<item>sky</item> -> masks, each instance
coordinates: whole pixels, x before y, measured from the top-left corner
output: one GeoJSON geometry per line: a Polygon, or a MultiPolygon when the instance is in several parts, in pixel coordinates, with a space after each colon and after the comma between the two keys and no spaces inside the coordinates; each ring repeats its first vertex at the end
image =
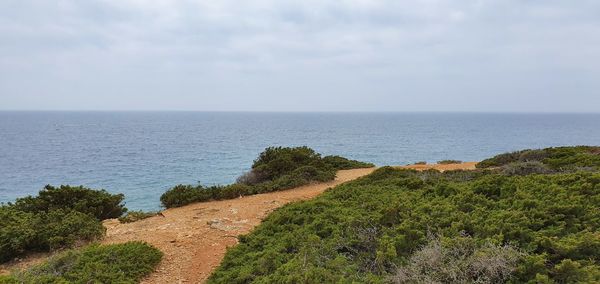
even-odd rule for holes
{"type": "Polygon", "coordinates": [[[488,0],[427,0],[413,1],[319,0],[199,1],[147,0],[63,1],[1,0],[0,5],[0,110],[179,110],[224,111],[461,111],[488,112],[600,112],[600,0],[488,0]]]}

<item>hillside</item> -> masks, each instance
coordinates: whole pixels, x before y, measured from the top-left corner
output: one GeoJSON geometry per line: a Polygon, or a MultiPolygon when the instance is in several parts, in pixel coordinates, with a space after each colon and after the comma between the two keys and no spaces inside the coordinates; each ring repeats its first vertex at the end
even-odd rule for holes
{"type": "Polygon", "coordinates": [[[598,283],[600,279],[600,179],[597,147],[563,147],[494,157],[489,161],[500,160],[506,156],[517,156],[505,162],[483,164],[484,169],[474,171],[422,172],[384,167],[363,178],[341,185],[312,200],[290,204],[272,213],[251,233],[240,238],[240,243],[228,252],[220,266],[210,278],[208,283],[390,283],[598,283]]]}
{"type": "Polygon", "coordinates": [[[48,185],[35,196],[19,197],[14,203],[0,204],[0,264],[0,274],[10,274],[4,277],[0,275],[0,283],[15,283],[94,282],[104,283],[128,281],[137,282],[155,270],[161,259],[159,271],[146,281],[161,283],[184,279],[201,279],[206,277],[212,266],[217,265],[225,251],[226,247],[237,234],[248,231],[273,209],[291,201],[312,197],[330,187],[372,171],[373,164],[351,160],[338,156],[323,156],[308,147],[269,147],[258,156],[249,172],[243,175],[236,183],[224,186],[178,185],[165,192],[160,198],[164,206],[172,209],[161,212],[128,211],[123,202],[124,195],[78,186],[62,185],[58,187],[48,185]],[[281,191],[296,187],[295,191],[269,196],[252,196],[281,191]],[[200,266],[190,261],[199,257],[200,266]],[[100,242],[105,245],[96,248],[94,242],[100,242]],[[220,244],[224,245],[219,248],[210,249],[220,244]],[[118,258],[123,261],[115,262],[113,258],[118,258]],[[185,208],[175,208],[193,204],[185,208]]]}
{"type": "Polygon", "coordinates": [[[121,202],[123,196],[81,187],[46,187],[37,197],[27,197],[0,208],[9,216],[2,221],[10,226],[0,230],[1,250],[7,258],[17,255],[27,257],[0,266],[6,272],[16,267],[25,268],[0,279],[0,283],[52,283],[56,280],[78,283],[82,281],[129,281],[147,283],[196,282],[224,283],[598,283],[600,279],[600,147],[578,146],[519,151],[501,154],[478,163],[445,160],[433,165],[420,163],[401,167],[361,168],[372,165],[335,156],[323,157],[308,148],[269,148],[255,161],[252,170],[232,185],[212,187],[178,185],[166,192],[160,200],[169,208],[158,214],[150,212],[128,212],[121,202]],[[49,260],[27,253],[51,250],[56,243],[63,249],[99,237],[102,243],[60,253],[49,260]],[[14,239],[15,229],[33,233],[14,239]],[[96,229],[102,220],[106,234],[96,229]],[[74,222],[83,223],[85,227],[67,225],[74,222]]]}
{"type": "MultiPolygon", "coordinates": [[[[205,281],[213,270],[217,267],[225,255],[227,249],[238,243],[237,236],[249,233],[272,211],[288,203],[314,198],[328,189],[345,182],[350,181],[373,172],[375,168],[339,170],[334,181],[312,184],[292,189],[226,200],[196,203],[177,208],[168,209],[162,212],[163,216],[156,216],[132,223],[121,223],[116,219],[107,220],[103,223],[107,230],[103,244],[121,243],[133,240],[143,240],[158,248],[164,253],[163,260],[153,273],[141,283],[167,283],[181,281],[193,283],[205,281]]],[[[474,168],[475,163],[464,163],[462,164],[436,165],[411,165],[406,168],[449,170],[458,168],[469,169],[474,168]]],[[[30,257],[21,262],[0,266],[0,271],[7,272],[15,267],[25,268],[46,258],[43,254],[41,257],[30,257]]]]}

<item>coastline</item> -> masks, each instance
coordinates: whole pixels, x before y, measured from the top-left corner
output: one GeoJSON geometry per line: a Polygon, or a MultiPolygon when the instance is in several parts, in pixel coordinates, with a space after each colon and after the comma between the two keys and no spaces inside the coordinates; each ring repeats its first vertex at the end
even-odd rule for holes
{"type": "MultiPolygon", "coordinates": [[[[137,240],[146,242],[157,247],[164,253],[164,257],[154,273],[145,278],[141,283],[163,283],[184,282],[203,283],[220,263],[228,248],[238,243],[238,236],[249,233],[272,211],[288,203],[314,198],[329,188],[367,175],[378,168],[377,167],[338,171],[334,181],[307,185],[287,190],[254,195],[234,199],[196,203],[181,207],[162,210],[163,216],[157,216],[131,223],[121,223],[115,219],[105,220],[103,224],[107,230],[106,235],[100,244],[113,244],[137,240]]],[[[398,168],[421,170],[434,169],[441,171],[462,169],[467,170],[475,169],[476,162],[465,162],[458,164],[436,164],[392,166],[398,168]]],[[[6,274],[15,269],[22,269],[45,260],[51,254],[47,253],[32,254],[19,262],[6,263],[0,266],[0,274],[6,274]]]]}

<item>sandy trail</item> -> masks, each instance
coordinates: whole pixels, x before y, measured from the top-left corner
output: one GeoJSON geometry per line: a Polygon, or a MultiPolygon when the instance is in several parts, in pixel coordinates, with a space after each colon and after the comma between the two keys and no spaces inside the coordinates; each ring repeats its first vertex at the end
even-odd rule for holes
{"type": "MultiPolygon", "coordinates": [[[[108,232],[102,243],[118,243],[135,240],[145,241],[155,246],[164,253],[164,257],[156,271],[141,283],[203,283],[224,257],[227,248],[237,244],[237,236],[248,233],[264,219],[273,210],[291,202],[313,198],[329,188],[371,173],[375,168],[364,169],[341,170],[334,181],[309,185],[287,190],[249,196],[228,200],[206,202],[191,204],[183,207],[168,209],[162,212],[164,216],[155,216],[138,222],[122,224],[116,219],[103,221],[108,232]]],[[[413,168],[419,170],[434,168],[439,170],[474,169],[476,163],[468,162],[460,164],[436,165],[418,165],[404,166],[400,168],[413,168]]],[[[16,267],[26,267],[28,263],[36,263],[40,261],[39,257],[29,258],[15,265],[6,264],[0,267],[0,271],[7,271],[16,267]]]]}

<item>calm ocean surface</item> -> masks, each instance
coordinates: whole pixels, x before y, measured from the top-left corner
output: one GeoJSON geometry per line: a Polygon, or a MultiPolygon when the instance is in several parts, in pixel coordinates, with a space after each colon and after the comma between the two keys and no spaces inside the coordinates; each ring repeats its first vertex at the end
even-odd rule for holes
{"type": "Polygon", "coordinates": [[[334,154],[382,165],[400,165],[422,160],[432,162],[449,158],[470,161],[480,160],[505,151],[563,145],[600,145],[600,114],[484,114],[410,113],[246,113],[172,112],[0,112],[0,202],[12,201],[18,197],[36,193],[46,184],[61,184],[82,185],[126,194],[127,208],[153,210],[160,208],[159,197],[164,191],[175,184],[228,184],[249,168],[253,160],[265,147],[277,145],[286,146],[307,145],[326,155],[334,154]]]}

